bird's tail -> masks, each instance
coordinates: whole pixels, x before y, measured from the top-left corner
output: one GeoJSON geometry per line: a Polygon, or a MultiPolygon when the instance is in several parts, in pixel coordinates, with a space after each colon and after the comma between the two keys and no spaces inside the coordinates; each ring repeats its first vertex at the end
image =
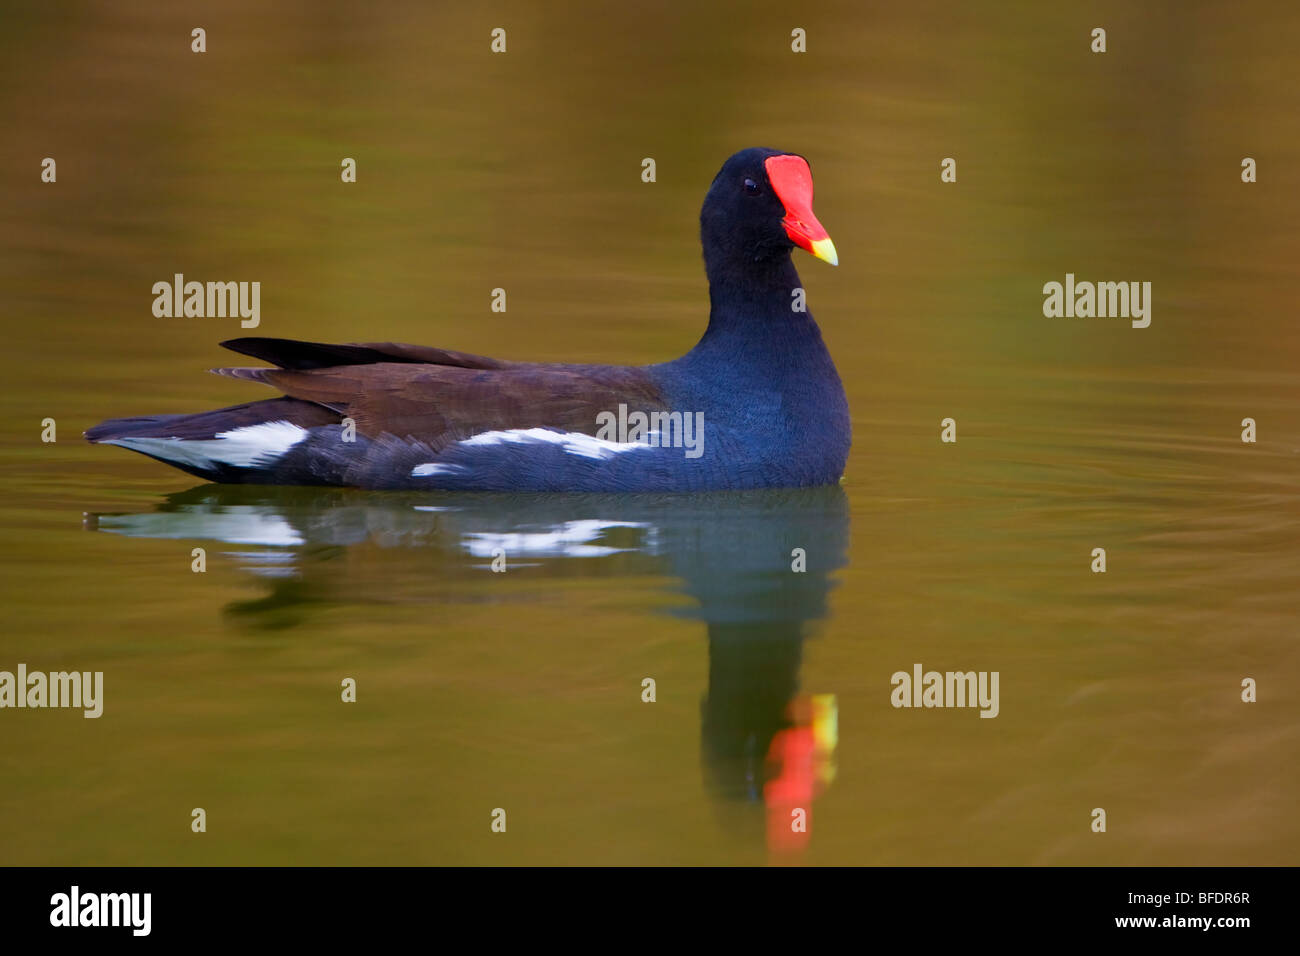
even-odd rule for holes
{"type": "Polygon", "coordinates": [[[314,428],[340,423],[340,414],[315,404],[286,397],[280,397],[194,414],[158,415],[111,419],[89,429],[84,436],[91,442],[125,447],[205,479],[226,482],[276,483],[281,476],[305,484],[294,468],[281,467],[314,428]]]}

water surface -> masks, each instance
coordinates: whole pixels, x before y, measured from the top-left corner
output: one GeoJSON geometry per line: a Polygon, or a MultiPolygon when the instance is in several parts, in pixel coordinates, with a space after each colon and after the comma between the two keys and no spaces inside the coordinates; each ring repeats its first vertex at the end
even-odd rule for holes
{"type": "Polygon", "coordinates": [[[161,5],[14,5],[0,34],[0,98],[7,118],[0,192],[0,281],[5,328],[0,517],[1,668],[104,670],[106,712],[0,711],[0,863],[1061,863],[1178,864],[1295,863],[1298,848],[1300,381],[1295,51],[1300,12],[1266,4],[1008,5],[980,12],[917,4],[657,8],[310,4],[245,3],[197,12],[161,5]],[[154,319],[150,285],[171,276],[262,282],[262,333],[328,341],[407,340],[511,358],[648,364],[681,354],[702,332],[707,306],[695,223],[705,188],[727,154],[760,143],[807,154],[842,266],[797,261],[853,407],[855,444],[842,486],[814,491],[672,497],[381,495],[347,490],[216,488],[121,450],[83,445],[80,431],[107,416],[199,410],[270,394],[202,372],[229,360],[215,343],[243,333],[233,319],[154,319]],[[1044,318],[1041,286],[1065,277],[1153,282],[1153,324],[1044,318]],[[1000,712],[893,709],[889,676],[913,667],[1000,672],[1000,712]],[[810,833],[791,841],[770,826],[792,793],[810,809],[810,833]],[[209,53],[188,52],[196,16],[209,31],[209,53]],[[1090,54],[1088,30],[1108,26],[1110,52],[1090,54]],[[488,53],[488,30],[508,27],[508,54],[488,53]],[[809,54],[789,53],[791,27],[808,30],[809,54]],[[341,157],[358,159],[356,186],[338,182],[341,157]],[[1259,183],[1240,182],[1242,156],[1259,160],[1259,183]],[[57,185],[37,178],[45,155],[58,158],[57,185]],[[958,182],[939,182],[939,160],[957,158],[958,182]],[[190,833],[191,808],[207,809],[208,833],[190,833]],[[1259,703],[1240,702],[1242,678],[1258,681],[1259,703]],[[1108,810],[1108,833],[1090,832],[1092,808],[1108,810]],[[639,181],[643,157],[657,159],[658,182],[639,181]],[[38,441],[45,417],[58,421],[58,443],[38,441]],[[495,287],[508,289],[508,312],[488,310],[495,287]],[[938,441],[945,417],[957,420],[957,444],[938,441]],[[357,703],[339,701],[342,678],[357,680],[357,703]],[[1107,549],[1107,573],[1089,572],[1095,547],[1107,549]],[[507,810],[507,834],[489,831],[495,807],[507,810]],[[1256,444],[1239,439],[1245,417],[1259,423],[1256,444]]]}

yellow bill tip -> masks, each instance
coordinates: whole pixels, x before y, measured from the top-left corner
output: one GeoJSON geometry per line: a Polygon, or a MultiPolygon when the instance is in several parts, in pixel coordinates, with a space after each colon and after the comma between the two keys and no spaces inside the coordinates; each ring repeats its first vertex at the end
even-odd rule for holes
{"type": "Polygon", "coordinates": [[[838,258],[836,250],[832,241],[829,237],[824,239],[816,240],[811,243],[812,248],[811,251],[814,256],[834,266],[838,266],[838,258]]]}

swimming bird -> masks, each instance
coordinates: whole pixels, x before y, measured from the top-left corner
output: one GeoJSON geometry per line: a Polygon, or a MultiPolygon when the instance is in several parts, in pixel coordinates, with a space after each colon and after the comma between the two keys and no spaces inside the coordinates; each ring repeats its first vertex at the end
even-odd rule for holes
{"type": "Polygon", "coordinates": [[[791,255],[796,247],[836,266],[837,251],[812,210],[813,183],[808,161],[798,154],[752,147],[728,158],[708,189],[699,221],[711,305],[707,329],[697,344],[679,359],[647,366],[531,363],[496,359],[433,347],[388,343],[330,344],[261,337],[236,338],[221,345],[274,366],[214,369],[218,374],[272,386],[281,396],[207,412],[111,419],[86,431],[88,441],[128,448],[213,482],[353,486],[365,488],[518,491],[682,491],[827,485],[839,481],[850,446],[849,411],[842,383],[805,298],[791,255]]]}

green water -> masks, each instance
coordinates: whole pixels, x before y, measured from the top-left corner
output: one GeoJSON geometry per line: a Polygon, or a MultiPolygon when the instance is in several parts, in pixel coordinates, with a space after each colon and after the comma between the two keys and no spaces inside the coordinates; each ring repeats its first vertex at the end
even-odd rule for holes
{"type": "Polygon", "coordinates": [[[4,14],[0,63],[0,293],[6,336],[0,470],[1,669],[103,671],[105,712],[0,709],[0,863],[707,863],[1280,864],[1298,859],[1300,335],[1295,332],[1300,10],[1272,4],[823,4],[529,6],[234,2],[198,12],[163,4],[11,4],[4,14]],[[215,343],[243,333],[236,319],[155,319],[150,287],[171,277],[262,282],[262,334],[328,341],[407,340],[509,358],[639,364],[670,359],[695,343],[708,312],[697,237],[698,203],[725,156],[750,144],[801,151],[814,167],[817,212],[841,254],[838,270],[800,254],[797,265],[850,397],[855,443],[842,487],[808,492],[676,497],[382,495],[344,490],[221,488],[78,436],[103,417],[201,410],[272,394],[202,372],[230,360],[215,343]],[[768,829],[769,751],[810,700],[835,696],[839,741],[820,756],[807,836],[784,849],[768,829]],[[1152,323],[1043,317],[1043,283],[1078,279],[1152,282],[1152,323]],[[999,672],[1000,710],[892,708],[892,673],[924,668],[999,672]],[[1092,27],[1108,28],[1108,52],[1089,52],[1092,27]],[[192,27],[208,30],[208,53],[190,53],[192,27]],[[340,183],[341,158],[357,159],[357,183],[340,183]],[[505,55],[488,50],[495,26],[509,31],[505,55]],[[790,52],[791,28],[807,30],[808,53],[790,52]],[[44,156],[57,159],[57,183],[39,182],[44,156]],[[1244,156],[1258,160],[1258,183],[1240,181],[1244,156]],[[957,159],[957,182],[940,182],[942,158],[957,159]],[[496,287],[508,289],[508,312],[489,311],[496,287]],[[1258,703],[1241,702],[1242,679],[1257,681],[1258,703]],[[194,807],[206,809],[207,833],[190,832],[194,807]],[[642,158],[656,159],[657,182],[640,181],[642,158]],[[1091,573],[1093,548],[1106,548],[1106,573],[1091,573]],[[57,422],[57,443],[40,441],[43,418],[57,422]]]}

